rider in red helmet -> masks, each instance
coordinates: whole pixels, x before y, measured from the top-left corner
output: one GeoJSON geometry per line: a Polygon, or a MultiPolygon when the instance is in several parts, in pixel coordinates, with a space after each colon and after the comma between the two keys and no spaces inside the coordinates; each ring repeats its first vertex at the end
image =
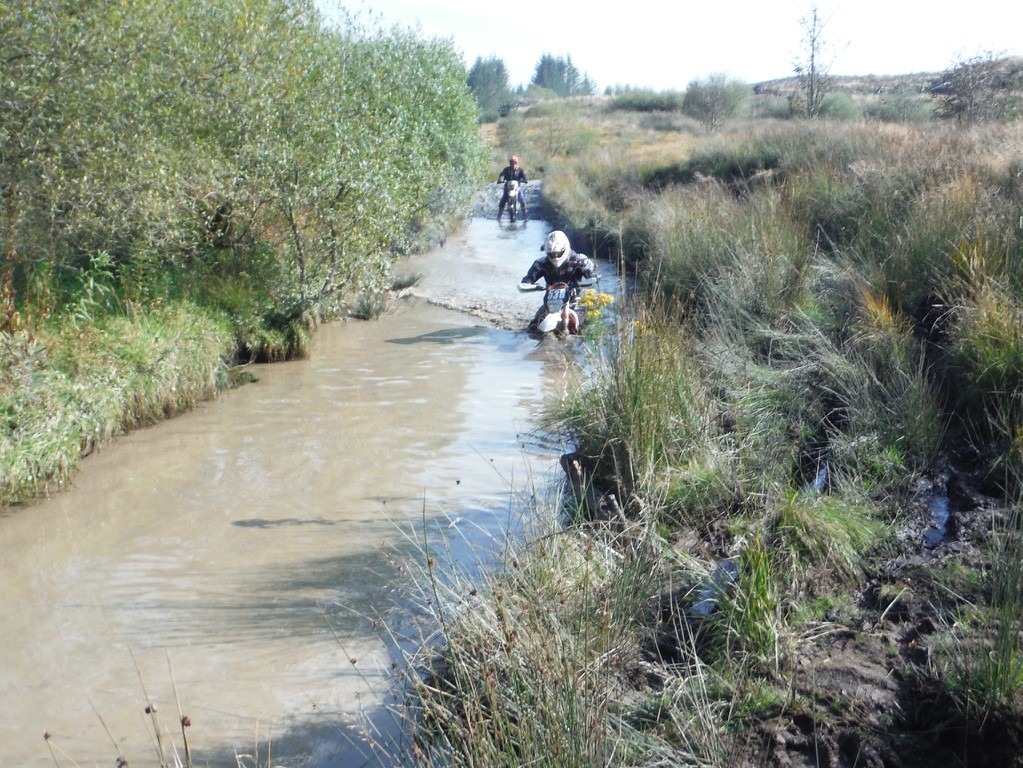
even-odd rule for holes
{"type": "MultiPolygon", "coordinates": [[[[519,182],[518,195],[518,201],[521,207],[522,218],[526,219],[527,215],[527,211],[524,193],[524,186],[528,181],[525,171],[519,166],[519,158],[513,154],[508,159],[508,165],[499,173],[498,182],[500,185],[509,180],[515,180],[519,182]]],[[[500,220],[504,210],[509,201],[507,190],[502,196],[499,205],[498,221],[500,220]]]]}

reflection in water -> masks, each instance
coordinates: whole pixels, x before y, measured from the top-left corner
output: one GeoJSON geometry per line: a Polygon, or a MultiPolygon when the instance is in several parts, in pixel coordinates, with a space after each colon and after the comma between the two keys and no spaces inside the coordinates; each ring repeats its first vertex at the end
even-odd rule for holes
{"type": "MultiPolygon", "coordinates": [[[[451,543],[452,557],[471,563],[514,527],[519,505],[516,488],[557,476],[558,441],[533,435],[532,422],[544,399],[564,391],[572,366],[567,348],[539,345],[524,335],[480,326],[479,320],[409,298],[378,321],[333,324],[319,329],[309,360],[255,368],[258,380],[165,424],[131,434],[89,457],[70,491],[0,519],[0,551],[5,559],[0,598],[0,763],[25,768],[54,765],[42,737],[44,729],[78,765],[112,765],[120,751],[131,765],[154,764],[141,685],[158,704],[162,726],[178,736],[176,699],[192,722],[188,738],[197,765],[236,766],[235,751],[252,753],[254,743],[272,736],[275,764],[348,767],[365,763],[347,738],[341,715],[363,712],[381,728],[388,720],[375,706],[389,679],[392,649],[378,619],[394,607],[401,559],[418,555],[415,542],[424,535],[451,543]]],[[[524,256],[504,256],[477,281],[476,296],[509,292],[535,249],[524,256]]],[[[472,228],[445,249],[463,266],[467,248],[481,264],[493,241],[490,230],[472,228]]]]}

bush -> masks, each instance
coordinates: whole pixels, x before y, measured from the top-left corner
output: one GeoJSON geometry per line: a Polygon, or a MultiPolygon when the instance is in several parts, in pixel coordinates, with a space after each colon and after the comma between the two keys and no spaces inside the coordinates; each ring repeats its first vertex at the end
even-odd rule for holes
{"type": "Polygon", "coordinates": [[[833,92],[824,96],[821,105],[820,112],[820,116],[833,119],[844,120],[854,119],[860,117],[860,109],[852,98],[848,94],[837,92],[833,92]]]}
{"type": "Polygon", "coordinates": [[[754,118],[772,119],[789,119],[793,117],[791,105],[787,98],[780,96],[767,95],[769,96],[758,96],[753,99],[751,103],[751,113],[754,118]]]}
{"type": "Polygon", "coordinates": [[[642,112],[681,112],[686,98],[684,93],[675,91],[667,91],[631,90],[617,95],[609,102],[608,109],[642,112]]]}
{"type": "Polygon", "coordinates": [[[736,117],[748,102],[752,91],[746,83],[732,79],[722,74],[714,74],[703,80],[695,80],[690,83],[687,89],[682,110],[688,115],[698,120],[711,130],[720,126],[724,120],[736,117]]]}
{"type": "Polygon", "coordinates": [[[701,126],[695,119],[673,112],[651,112],[642,115],[637,123],[638,127],[655,131],[687,133],[691,135],[698,135],[701,131],[701,126]]]}
{"type": "Polygon", "coordinates": [[[863,113],[865,117],[885,122],[923,123],[934,118],[934,105],[931,100],[921,95],[897,93],[890,96],[883,96],[865,106],[863,113]]]}

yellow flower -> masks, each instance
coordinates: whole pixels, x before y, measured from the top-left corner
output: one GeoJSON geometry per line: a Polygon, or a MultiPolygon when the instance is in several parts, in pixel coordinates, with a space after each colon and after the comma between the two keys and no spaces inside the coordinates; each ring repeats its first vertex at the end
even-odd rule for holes
{"type": "Polygon", "coordinates": [[[599,313],[599,310],[613,303],[615,299],[610,294],[604,293],[599,293],[593,290],[590,290],[583,293],[579,300],[580,305],[588,312],[595,310],[599,313]]]}

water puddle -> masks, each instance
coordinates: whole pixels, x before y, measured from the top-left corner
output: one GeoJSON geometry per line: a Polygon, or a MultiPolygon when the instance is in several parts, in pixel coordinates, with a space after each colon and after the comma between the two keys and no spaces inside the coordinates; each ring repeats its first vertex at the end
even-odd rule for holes
{"type": "Polygon", "coordinates": [[[695,600],[690,609],[691,613],[700,617],[710,616],[718,607],[720,599],[725,598],[739,576],[738,567],[730,558],[720,562],[707,580],[700,586],[695,600]]]}
{"type": "Polygon", "coordinates": [[[936,549],[948,539],[951,516],[951,505],[948,490],[948,477],[944,476],[933,483],[931,490],[927,497],[928,523],[923,532],[923,544],[926,549],[936,549]]]}

